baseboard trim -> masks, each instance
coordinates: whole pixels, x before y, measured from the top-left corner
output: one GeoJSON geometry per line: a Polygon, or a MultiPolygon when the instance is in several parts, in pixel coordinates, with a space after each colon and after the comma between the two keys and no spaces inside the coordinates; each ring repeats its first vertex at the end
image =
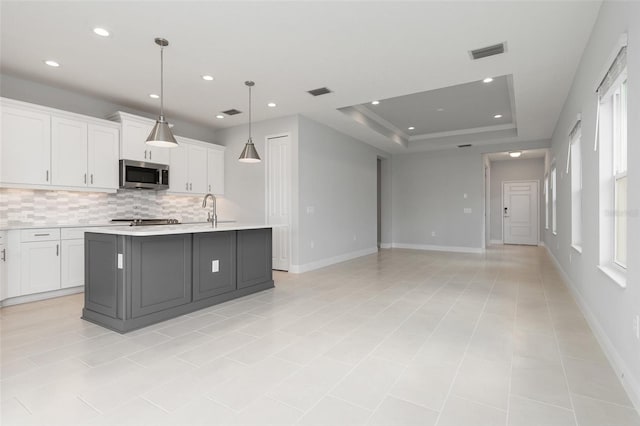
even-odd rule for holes
{"type": "Polygon", "coordinates": [[[636,410],[640,412],[640,383],[629,372],[630,370],[601,326],[597,318],[593,313],[572,281],[552,252],[543,244],[550,257],[560,272],[562,277],[577,303],[581,311],[593,333],[604,352],[609,362],[627,393],[636,410]]]}
{"type": "Polygon", "coordinates": [[[372,247],[366,249],[355,251],[332,257],[300,265],[291,265],[289,272],[292,273],[303,273],[318,269],[364,256],[377,253],[378,249],[377,247],[372,247]]]}
{"type": "Polygon", "coordinates": [[[84,286],[78,286],[69,288],[34,294],[14,297],[6,299],[0,302],[0,306],[3,307],[38,301],[54,298],[60,297],[83,292],[84,290],[84,286]]]}
{"type": "Polygon", "coordinates": [[[380,248],[383,249],[388,249],[392,248],[392,244],[390,243],[381,243],[381,244],[380,248]]]}
{"type": "Polygon", "coordinates": [[[430,245],[415,244],[397,243],[392,243],[392,248],[409,249],[420,250],[435,251],[439,251],[461,253],[484,253],[485,249],[481,248],[467,247],[450,246],[430,245]]]}
{"type": "Polygon", "coordinates": [[[501,245],[503,244],[503,240],[501,239],[499,240],[491,240],[490,239],[489,244],[494,245],[501,245]]]}

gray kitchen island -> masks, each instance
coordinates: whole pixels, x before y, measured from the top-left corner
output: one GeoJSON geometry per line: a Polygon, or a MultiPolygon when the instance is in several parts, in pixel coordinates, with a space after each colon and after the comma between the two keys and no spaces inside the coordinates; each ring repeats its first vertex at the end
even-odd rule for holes
{"type": "Polygon", "coordinates": [[[264,225],[224,225],[214,228],[209,224],[95,228],[85,234],[85,301],[82,318],[113,330],[124,333],[207,307],[274,287],[272,276],[272,228],[264,225]]]}

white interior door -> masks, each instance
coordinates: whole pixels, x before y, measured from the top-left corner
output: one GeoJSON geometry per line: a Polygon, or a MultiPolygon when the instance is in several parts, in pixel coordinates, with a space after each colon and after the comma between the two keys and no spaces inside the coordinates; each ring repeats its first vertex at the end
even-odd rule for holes
{"type": "Polygon", "coordinates": [[[289,238],[290,232],[291,204],[291,146],[290,135],[267,138],[266,149],[267,199],[267,220],[269,225],[278,225],[273,228],[272,243],[273,269],[288,271],[290,263],[290,242],[289,238]]]}
{"type": "Polygon", "coordinates": [[[520,182],[503,182],[503,238],[505,244],[516,244],[537,245],[539,240],[538,219],[538,181],[522,181],[520,182]]]}

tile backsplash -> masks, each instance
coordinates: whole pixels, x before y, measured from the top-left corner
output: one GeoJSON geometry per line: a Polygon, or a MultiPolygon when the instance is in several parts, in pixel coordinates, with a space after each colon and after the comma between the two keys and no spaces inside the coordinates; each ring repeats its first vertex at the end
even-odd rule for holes
{"type": "MultiPolygon", "coordinates": [[[[24,189],[0,189],[0,227],[71,225],[78,224],[103,224],[115,218],[176,218],[183,222],[206,221],[207,209],[202,209],[202,196],[173,195],[162,192],[137,190],[120,190],[114,194],[87,192],[29,190],[24,189]]],[[[220,218],[220,208],[217,214],[220,218]]]]}

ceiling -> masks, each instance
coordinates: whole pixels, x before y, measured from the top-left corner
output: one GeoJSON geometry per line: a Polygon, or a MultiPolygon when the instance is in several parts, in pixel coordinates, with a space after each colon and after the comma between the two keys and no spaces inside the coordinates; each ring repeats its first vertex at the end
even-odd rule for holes
{"type": "Polygon", "coordinates": [[[469,135],[480,138],[487,132],[515,129],[516,125],[513,112],[511,76],[501,76],[483,80],[397,97],[369,102],[355,106],[339,109],[358,122],[364,115],[368,120],[364,124],[383,134],[393,134],[407,143],[411,141],[427,140],[435,137],[469,135]],[[371,119],[376,125],[371,125],[371,119]]]}
{"type": "MultiPolygon", "coordinates": [[[[155,112],[159,102],[147,96],[159,91],[159,49],[152,40],[160,35],[171,42],[165,53],[165,114],[215,128],[239,125],[248,122],[247,113],[216,120],[215,115],[232,107],[246,112],[248,104],[245,80],[255,80],[253,118],[257,121],[295,114],[305,115],[384,150],[393,153],[445,148],[465,138],[440,132],[443,128],[459,132],[476,126],[472,113],[487,115],[504,103],[504,83],[510,88],[512,109],[503,113],[504,122],[511,127],[483,133],[482,143],[537,140],[550,138],[600,6],[601,1],[571,1],[367,2],[283,2],[159,1],[61,2],[1,1],[0,72],[72,89],[136,109],[155,112]],[[488,76],[496,77],[491,102],[471,108],[482,97],[470,97],[463,117],[448,116],[444,121],[416,108],[412,117],[401,113],[412,108],[400,105],[395,112],[382,101],[377,110],[365,105],[374,100],[413,104],[430,93],[456,91],[450,100],[461,109],[464,90],[485,90],[477,82],[488,76]],[[366,117],[356,121],[339,109],[359,105],[385,118],[401,129],[411,121],[419,133],[404,137],[379,131],[366,117]],[[475,61],[470,60],[469,50],[507,41],[507,53],[475,61]],[[306,91],[326,85],[334,93],[314,98],[306,91]],[[91,32],[97,26],[108,29],[112,35],[105,39],[91,32]],[[62,65],[57,69],[43,65],[45,59],[54,59],[62,65]],[[203,81],[201,75],[212,74],[214,81],[203,81]],[[512,126],[516,117],[508,116],[517,110],[517,127],[512,126]],[[267,102],[276,102],[277,108],[267,107],[267,102]]],[[[444,114],[457,107],[445,106],[444,114]]]]}
{"type": "Polygon", "coordinates": [[[502,152],[486,154],[486,155],[490,162],[497,161],[514,161],[534,159],[540,158],[544,158],[548,153],[549,149],[530,149],[528,150],[513,150],[521,152],[521,156],[517,158],[514,158],[509,155],[509,152],[502,152]]]}

